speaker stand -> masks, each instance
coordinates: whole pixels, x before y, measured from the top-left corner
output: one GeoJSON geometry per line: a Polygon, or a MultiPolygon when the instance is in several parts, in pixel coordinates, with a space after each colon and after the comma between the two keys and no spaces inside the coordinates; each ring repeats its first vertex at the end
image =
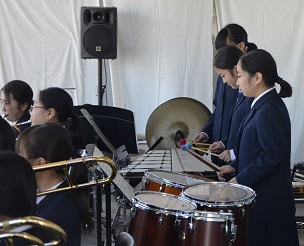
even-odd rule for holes
{"type": "MultiPolygon", "coordinates": [[[[102,106],[103,104],[103,97],[106,89],[106,85],[103,85],[102,75],[102,71],[104,59],[98,59],[98,93],[99,91],[98,97],[99,105],[102,106]]],[[[105,63],[104,66],[105,68],[105,63]]]]}

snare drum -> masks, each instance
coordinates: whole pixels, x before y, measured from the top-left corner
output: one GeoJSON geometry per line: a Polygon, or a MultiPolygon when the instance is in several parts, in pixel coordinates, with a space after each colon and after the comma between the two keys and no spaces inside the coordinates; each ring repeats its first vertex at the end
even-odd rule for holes
{"type": "Polygon", "coordinates": [[[178,237],[178,246],[191,246],[195,245],[204,246],[228,246],[234,238],[237,229],[234,223],[234,217],[232,213],[206,212],[208,211],[197,211],[192,213],[188,216],[185,214],[180,220],[179,232],[178,237]]]}
{"type": "Polygon", "coordinates": [[[129,227],[129,233],[133,236],[135,243],[139,246],[143,245],[148,246],[160,246],[177,245],[178,237],[178,223],[180,217],[190,213],[196,209],[196,205],[188,199],[186,198],[164,193],[149,191],[141,191],[135,193],[132,199],[131,219],[129,227]]]}
{"type": "Polygon", "coordinates": [[[250,212],[250,206],[252,206],[256,195],[254,191],[250,188],[242,185],[224,182],[206,182],[204,183],[191,185],[184,188],[182,195],[183,196],[195,202],[200,210],[223,212],[231,212],[234,214],[235,222],[237,229],[236,238],[232,245],[238,245],[243,246],[248,243],[248,235],[250,212]]]}
{"type": "Polygon", "coordinates": [[[153,191],[157,191],[171,194],[176,195],[180,195],[182,191],[183,188],[189,185],[199,183],[205,182],[204,180],[200,179],[194,178],[185,174],[177,173],[172,172],[163,170],[147,170],[144,172],[143,181],[143,189],[146,190],[153,191]]]}

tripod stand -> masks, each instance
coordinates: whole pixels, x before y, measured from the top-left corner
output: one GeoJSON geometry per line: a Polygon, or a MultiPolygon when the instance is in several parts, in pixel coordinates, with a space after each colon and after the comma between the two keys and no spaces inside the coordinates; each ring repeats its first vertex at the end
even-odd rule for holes
{"type": "Polygon", "coordinates": [[[118,207],[113,220],[112,223],[112,228],[114,228],[115,224],[121,225],[122,229],[122,231],[126,232],[127,230],[128,224],[126,211],[127,207],[127,200],[126,198],[122,193],[121,196],[117,196],[116,201],[118,207]],[[122,209],[122,214],[121,212],[122,209]]]}

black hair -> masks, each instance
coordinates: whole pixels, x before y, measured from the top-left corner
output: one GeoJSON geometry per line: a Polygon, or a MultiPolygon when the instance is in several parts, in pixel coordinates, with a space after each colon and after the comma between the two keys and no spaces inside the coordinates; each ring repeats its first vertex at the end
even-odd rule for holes
{"type": "Polygon", "coordinates": [[[231,41],[235,43],[235,45],[240,44],[238,43],[244,42],[246,47],[247,47],[247,52],[257,49],[257,46],[253,43],[248,42],[248,37],[247,33],[243,27],[237,24],[233,23],[231,23],[222,28],[217,35],[215,41],[215,47],[217,50],[227,45],[227,38],[231,41]]]}
{"type": "Polygon", "coordinates": [[[262,74],[264,81],[268,89],[274,86],[277,81],[281,88],[279,93],[280,97],[290,97],[292,94],[292,88],[288,82],[282,79],[278,76],[276,63],[274,59],[269,52],[261,49],[257,49],[246,54],[242,56],[240,60],[240,64],[241,68],[252,76],[258,72],[262,74]]]}
{"type": "Polygon", "coordinates": [[[71,96],[64,89],[57,87],[49,87],[39,92],[39,99],[43,107],[47,109],[54,108],[56,111],[59,123],[66,125],[70,132],[72,140],[74,146],[83,146],[84,140],[84,127],[82,122],[80,118],[73,113],[73,101],[71,96]],[[68,120],[72,121],[67,123],[68,120]]]}
{"type": "MultiPolygon", "coordinates": [[[[35,125],[28,128],[21,133],[16,142],[16,152],[20,153],[22,149],[26,154],[28,158],[35,159],[42,157],[49,162],[56,162],[78,157],[80,156],[75,151],[73,147],[69,131],[57,124],[51,123],[47,123],[43,125],[35,125]]],[[[78,190],[74,190],[70,192],[76,203],[80,209],[82,222],[83,227],[90,229],[92,225],[89,209],[88,189],[83,188],[78,190]]],[[[88,183],[88,171],[86,165],[76,165],[71,167],[70,172],[70,177],[73,184],[88,183]]],[[[63,169],[55,169],[55,172],[63,174],[63,169]]]]}
{"type": "Polygon", "coordinates": [[[0,202],[0,213],[3,215],[14,218],[19,217],[36,215],[36,191],[37,187],[34,172],[30,164],[24,158],[20,156],[16,153],[7,151],[2,151],[4,152],[0,152],[0,187],[1,191],[0,202]]]}
{"type": "Polygon", "coordinates": [[[13,80],[4,85],[4,87],[2,87],[1,92],[3,91],[3,92],[7,99],[8,98],[9,98],[10,93],[18,103],[19,107],[20,107],[21,104],[27,103],[27,108],[25,112],[27,113],[33,103],[33,92],[30,86],[25,82],[21,80],[13,80]]]}
{"type": "Polygon", "coordinates": [[[221,69],[227,69],[233,76],[233,69],[237,64],[240,58],[243,54],[243,52],[238,48],[234,46],[225,46],[220,49],[219,50],[215,56],[214,59],[213,63],[214,67],[221,69]]]}
{"type": "Polygon", "coordinates": [[[16,138],[14,132],[12,128],[7,121],[0,117],[0,151],[7,150],[14,151],[15,146],[15,142],[16,138]]]}

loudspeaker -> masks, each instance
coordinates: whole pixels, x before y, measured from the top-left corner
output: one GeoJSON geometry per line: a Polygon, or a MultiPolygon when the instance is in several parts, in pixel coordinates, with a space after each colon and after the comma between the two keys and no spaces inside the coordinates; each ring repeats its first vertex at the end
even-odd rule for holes
{"type": "Polygon", "coordinates": [[[102,59],[117,59],[117,7],[81,7],[81,58],[102,59]]]}

